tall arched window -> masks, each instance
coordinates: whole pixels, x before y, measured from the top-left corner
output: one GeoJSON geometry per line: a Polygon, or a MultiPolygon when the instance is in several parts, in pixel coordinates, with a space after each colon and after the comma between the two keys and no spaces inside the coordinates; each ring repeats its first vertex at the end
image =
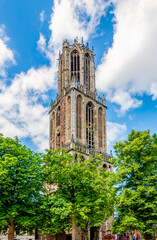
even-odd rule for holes
{"type": "Polygon", "coordinates": [[[68,96],[67,103],[67,139],[70,140],[71,138],[71,98],[72,97],[68,96]]]}
{"type": "Polygon", "coordinates": [[[56,148],[59,149],[60,149],[60,129],[58,128],[60,125],[60,106],[59,106],[56,113],[56,126],[57,130],[56,128],[57,133],[55,134],[57,134],[56,137],[56,148]]]}
{"type": "Polygon", "coordinates": [[[76,137],[80,139],[81,139],[82,135],[81,137],[82,133],[81,135],[82,128],[81,124],[82,126],[81,117],[82,113],[81,109],[82,97],[80,95],[77,97],[76,108],[76,137]]]}
{"type": "Polygon", "coordinates": [[[56,127],[60,126],[60,106],[59,106],[56,113],[56,127]]]}
{"type": "Polygon", "coordinates": [[[79,54],[77,50],[73,50],[71,54],[71,80],[76,80],[77,84],[78,88],[80,84],[80,63],[79,54]]]}
{"type": "Polygon", "coordinates": [[[93,105],[90,101],[86,106],[86,139],[87,147],[90,148],[94,148],[94,133],[95,129],[94,122],[93,109],[93,105]]]}
{"type": "Polygon", "coordinates": [[[52,119],[51,117],[50,124],[50,140],[52,140],[52,119]]]}
{"type": "Polygon", "coordinates": [[[55,112],[53,112],[51,121],[52,123],[52,150],[56,149],[55,148],[55,112]]]}
{"type": "Polygon", "coordinates": [[[88,90],[89,88],[90,90],[90,57],[88,53],[86,53],[84,57],[84,84],[88,90]]]}
{"type": "Polygon", "coordinates": [[[102,118],[102,109],[101,106],[98,110],[98,140],[99,148],[102,148],[102,125],[103,127],[102,118]]]}

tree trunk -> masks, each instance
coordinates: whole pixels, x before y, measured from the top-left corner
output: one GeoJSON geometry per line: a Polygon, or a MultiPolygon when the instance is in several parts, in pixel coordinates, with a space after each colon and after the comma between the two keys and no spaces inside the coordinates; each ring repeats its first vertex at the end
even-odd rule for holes
{"type": "Polygon", "coordinates": [[[85,239],[86,240],[88,240],[88,231],[85,231],[84,235],[85,239]]]}
{"type": "Polygon", "coordinates": [[[9,228],[8,235],[8,240],[14,240],[14,236],[15,228],[13,220],[10,220],[9,228]]]}
{"type": "Polygon", "coordinates": [[[75,216],[72,216],[72,240],[76,240],[76,223],[75,216]]]}
{"type": "Polygon", "coordinates": [[[132,234],[133,233],[129,232],[129,239],[132,240],[132,234]]]}

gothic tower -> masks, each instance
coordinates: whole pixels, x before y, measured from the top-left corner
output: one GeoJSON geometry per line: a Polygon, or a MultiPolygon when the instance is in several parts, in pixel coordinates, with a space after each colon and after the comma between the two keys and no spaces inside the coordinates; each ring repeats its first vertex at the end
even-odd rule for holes
{"type": "MultiPolygon", "coordinates": [[[[90,50],[88,46],[83,44],[83,39],[81,44],[76,39],[71,46],[66,40],[63,43],[62,53],[59,54],[58,83],[58,94],[55,101],[51,101],[50,113],[50,149],[53,150],[63,148],[69,152],[73,153],[76,146],[78,152],[80,152],[83,158],[87,159],[89,155],[96,155],[97,153],[101,154],[104,159],[103,167],[111,171],[111,164],[108,160],[106,152],[106,112],[105,97],[101,98],[97,95],[95,87],[95,74],[94,53],[94,49],[90,50]]],[[[110,221],[108,221],[102,226],[104,230],[109,228],[110,221]]],[[[98,239],[102,239],[101,233],[98,239]]]]}
{"type": "Polygon", "coordinates": [[[89,50],[88,43],[85,47],[82,40],[81,44],[74,40],[74,42],[71,46],[67,41],[63,41],[63,47],[62,52],[59,56],[58,83],[58,94],[55,101],[51,101],[50,118],[50,149],[53,150],[63,148],[72,153],[75,146],[79,152],[83,152],[85,159],[90,154],[94,155],[100,152],[107,163],[103,166],[110,167],[106,157],[106,111],[105,98],[98,97],[95,87],[95,75],[94,50],[89,50]]]}

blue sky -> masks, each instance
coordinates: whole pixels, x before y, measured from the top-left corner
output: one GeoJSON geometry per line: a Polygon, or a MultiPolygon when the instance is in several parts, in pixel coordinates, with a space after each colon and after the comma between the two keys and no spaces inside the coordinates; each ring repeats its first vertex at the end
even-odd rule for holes
{"type": "Polygon", "coordinates": [[[42,151],[49,146],[48,142],[49,132],[49,121],[48,112],[51,99],[55,99],[57,91],[57,78],[58,54],[62,47],[63,40],[68,39],[71,43],[76,36],[80,41],[82,36],[85,42],[89,42],[90,49],[94,45],[96,72],[96,84],[99,95],[105,94],[107,107],[107,130],[108,152],[116,141],[125,139],[132,129],[139,130],[145,130],[150,129],[152,134],[157,131],[157,43],[157,0],[135,0],[54,0],[0,0],[0,131],[6,136],[12,137],[18,136],[24,144],[36,151],[42,151]]]}

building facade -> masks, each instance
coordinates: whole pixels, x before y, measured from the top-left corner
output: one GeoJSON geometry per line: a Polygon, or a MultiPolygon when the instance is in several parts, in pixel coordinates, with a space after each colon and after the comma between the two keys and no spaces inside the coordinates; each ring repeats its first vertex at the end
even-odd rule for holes
{"type": "Polygon", "coordinates": [[[95,86],[95,75],[94,50],[89,50],[88,44],[85,46],[82,41],[81,45],[75,40],[71,46],[67,41],[64,41],[63,46],[62,53],[59,54],[58,86],[58,94],[55,101],[51,101],[50,116],[50,149],[52,150],[64,148],[68,151],[73,151],[74,147],[77,147],[78,151],[83,151],[86,158],[90,154],[94,155],[98,153],[102,154],[106,168],[110,168],[112,167],[108,160],[106,152],[106,111],[105,98],[98,97],[95,86]]]}
{"type": "MultiPolygon", "coordinates": [[[[50,149],[53,150],[63,148],[72,154],[77,146],[77,150],[86,160],[90,154],[91,155],[101,154],[104,159],[103,167],[111,171],[112,170],[112,166],[108,159],[106,149],[106,109],[105,98],[100,98],[97,94],[95,86],[95,72],[94,53],[94,49],[90,50],[88,44],[85,46],[83,42],[79,43],[75,39],[74,42],[71,46],[66,40],[63,43],[62,53],[59,53],[58,83],[58,94],[55,101],[51,101],[50,113],[50,149]]],[[[111,218],[93,233],[97,235],[94,239],[102,239],[102,236],[110,227],[111,218]]]]}

